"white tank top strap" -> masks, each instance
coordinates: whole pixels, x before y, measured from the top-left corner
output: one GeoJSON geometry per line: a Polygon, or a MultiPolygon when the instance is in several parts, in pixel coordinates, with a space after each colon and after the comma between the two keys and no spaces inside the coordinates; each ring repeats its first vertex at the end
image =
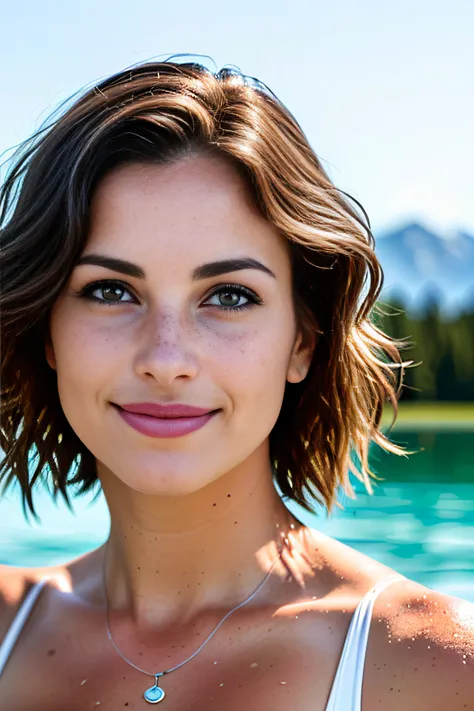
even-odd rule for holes
{"type": "Polygon", "coordinates": [[[359,603],[352,617],[336,674],[333,683],[328,703],[325,711],[361,711],[362,684],[367,646],[374,602],[378,595],[387,587],[397,581],[407,579],[402,574],[395,574],[380,580],[366,593],[359,603]]]}
{"type": "Polygon", "coordinates": [[[19,636],[44,586],[50,578],[45,578],[32,586],[28,592],[23,602],[17,612],[10,626],[0,647],[0,676],[11,654],[19,636]]]}

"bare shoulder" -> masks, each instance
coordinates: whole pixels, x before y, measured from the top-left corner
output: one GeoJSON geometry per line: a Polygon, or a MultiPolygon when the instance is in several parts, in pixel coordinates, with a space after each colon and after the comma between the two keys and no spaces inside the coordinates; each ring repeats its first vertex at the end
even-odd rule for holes
{"type": "Polygon", "coordinates": [[[18,567],[6,565],[0,565],[0,640],[3,639],[18,609],[31,587],[43,577],[37,568],[32,568],[18,567]]]}
{"type": "Polygon", "coordinates": [[[390,586],[378,596],[374,605],[372,622],[367,651],[363,691],[363,710],[412,708],[418,711],[461,711],[474,708],[474,604],[456,597],[438,592],[407,579],[390,586]]]}
{"type": "Polygon", "coordinates": [[[78,585],[84,577],[84,572],[92,554],[88,553],[62,565],[30,567],[21,567],[6,565],[0,565],[0,642],[2,641],[19,608],[33,586],[46,578],[48,579],[47,585],[64,591],[70,591],[78,585]]]}

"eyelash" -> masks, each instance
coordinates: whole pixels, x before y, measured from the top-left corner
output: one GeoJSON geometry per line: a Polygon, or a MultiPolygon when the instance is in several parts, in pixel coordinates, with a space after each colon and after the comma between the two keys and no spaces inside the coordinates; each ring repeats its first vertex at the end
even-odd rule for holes
{"type": "MultiPolygon", "coordinates": [[[[248,299],[247,303],[239,306],[212,306],[222,311],[233,312],[242,311],[262,303],[262,299],[252,291],[241,285],[233,284],[220,284],[207,296],[206,300],[217,294],[226,293],[238,294],[248,299]]],[[[98,289],[106,287],[118,287],[132,295],[127,285],[119,280],[98,280],[83,287],[75,296],[97,303],[102,306],[112,307],[118,304],[131,303],[131,301],[109,301],[92,296],[92,292],[98,289]]]]}

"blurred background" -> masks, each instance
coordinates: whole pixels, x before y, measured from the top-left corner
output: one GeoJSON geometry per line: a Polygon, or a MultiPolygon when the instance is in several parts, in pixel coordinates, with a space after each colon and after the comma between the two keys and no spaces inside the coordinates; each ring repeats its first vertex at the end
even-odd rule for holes
{"type": "MultiPolygon", "coordinates": [[[[399,0],[395,5],[374,0],[320,2],[242,1],[237,5],[183,1],[175,5],[141,0],[132,7],[123,0],[73,3],[25,0],[3,6],[0,49],[2,110],[0,114],[1,179],[5,176],[11,149],[30,135],[62,101],[113,73],[137,63],[185,52],[212,68],[233,65],[266,83],[293,113],[335,184],[361,202],[369,215],[385,277],[379,324],[393,336],[408,338],[404,358],[421,364],[408,370],[399,416],[390,438],[417,453],[405,459],[372,448],[371,467],[382,478],[371,497],[356,479],[352,479],[358,498],[338,497],[345,510],[336,509],[330,517],[320,508],[311,516],[292,504],[292,512],[303,521],[434,589],[474,601],[474,220],[473,187],[474,143],[472,139],[474,43],[474,6],[470,0],[399,0]]],[[[17,488],[0,495],[0,563],[28,566],[61,563],[102,544],[108,533],[108,515],[102,495],[75,498],[73,513],[62,502],[52,503],[46,490],[38,490],[35,501],[41,524],[24,518],[17,488]]]]}

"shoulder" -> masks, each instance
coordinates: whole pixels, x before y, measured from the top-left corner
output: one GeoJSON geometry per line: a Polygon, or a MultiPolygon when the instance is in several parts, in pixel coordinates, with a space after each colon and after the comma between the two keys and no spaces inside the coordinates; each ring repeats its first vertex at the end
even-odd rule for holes
{"type": "Polygon", "coordinates": [[[474,604],[456,597],[437,592],[406,578],[390,586],[380,594],[374,605],[371,629],[368,645],[364,681],[368,711],[381,705],[389,711],[401,708],[415,708],[420,711],[454,711],[472,708],[474,696],[474,604]]]}
{"type": "Polygon", "coordinates": [[[46,578],[48,584],[60,589],[67,589],[68,574],[66,566],[34,567],[19,567],[7,565],[0,565],[0,644],[3,639],[20,607],[33,587],[46,578]]]}
{"type": "Polygon", "coordinates": [[[0,565],[0,639],[2,641],[17,611],[28,592],[37,580],[34,574],[30,569],[4,565],[0,565]]]}

